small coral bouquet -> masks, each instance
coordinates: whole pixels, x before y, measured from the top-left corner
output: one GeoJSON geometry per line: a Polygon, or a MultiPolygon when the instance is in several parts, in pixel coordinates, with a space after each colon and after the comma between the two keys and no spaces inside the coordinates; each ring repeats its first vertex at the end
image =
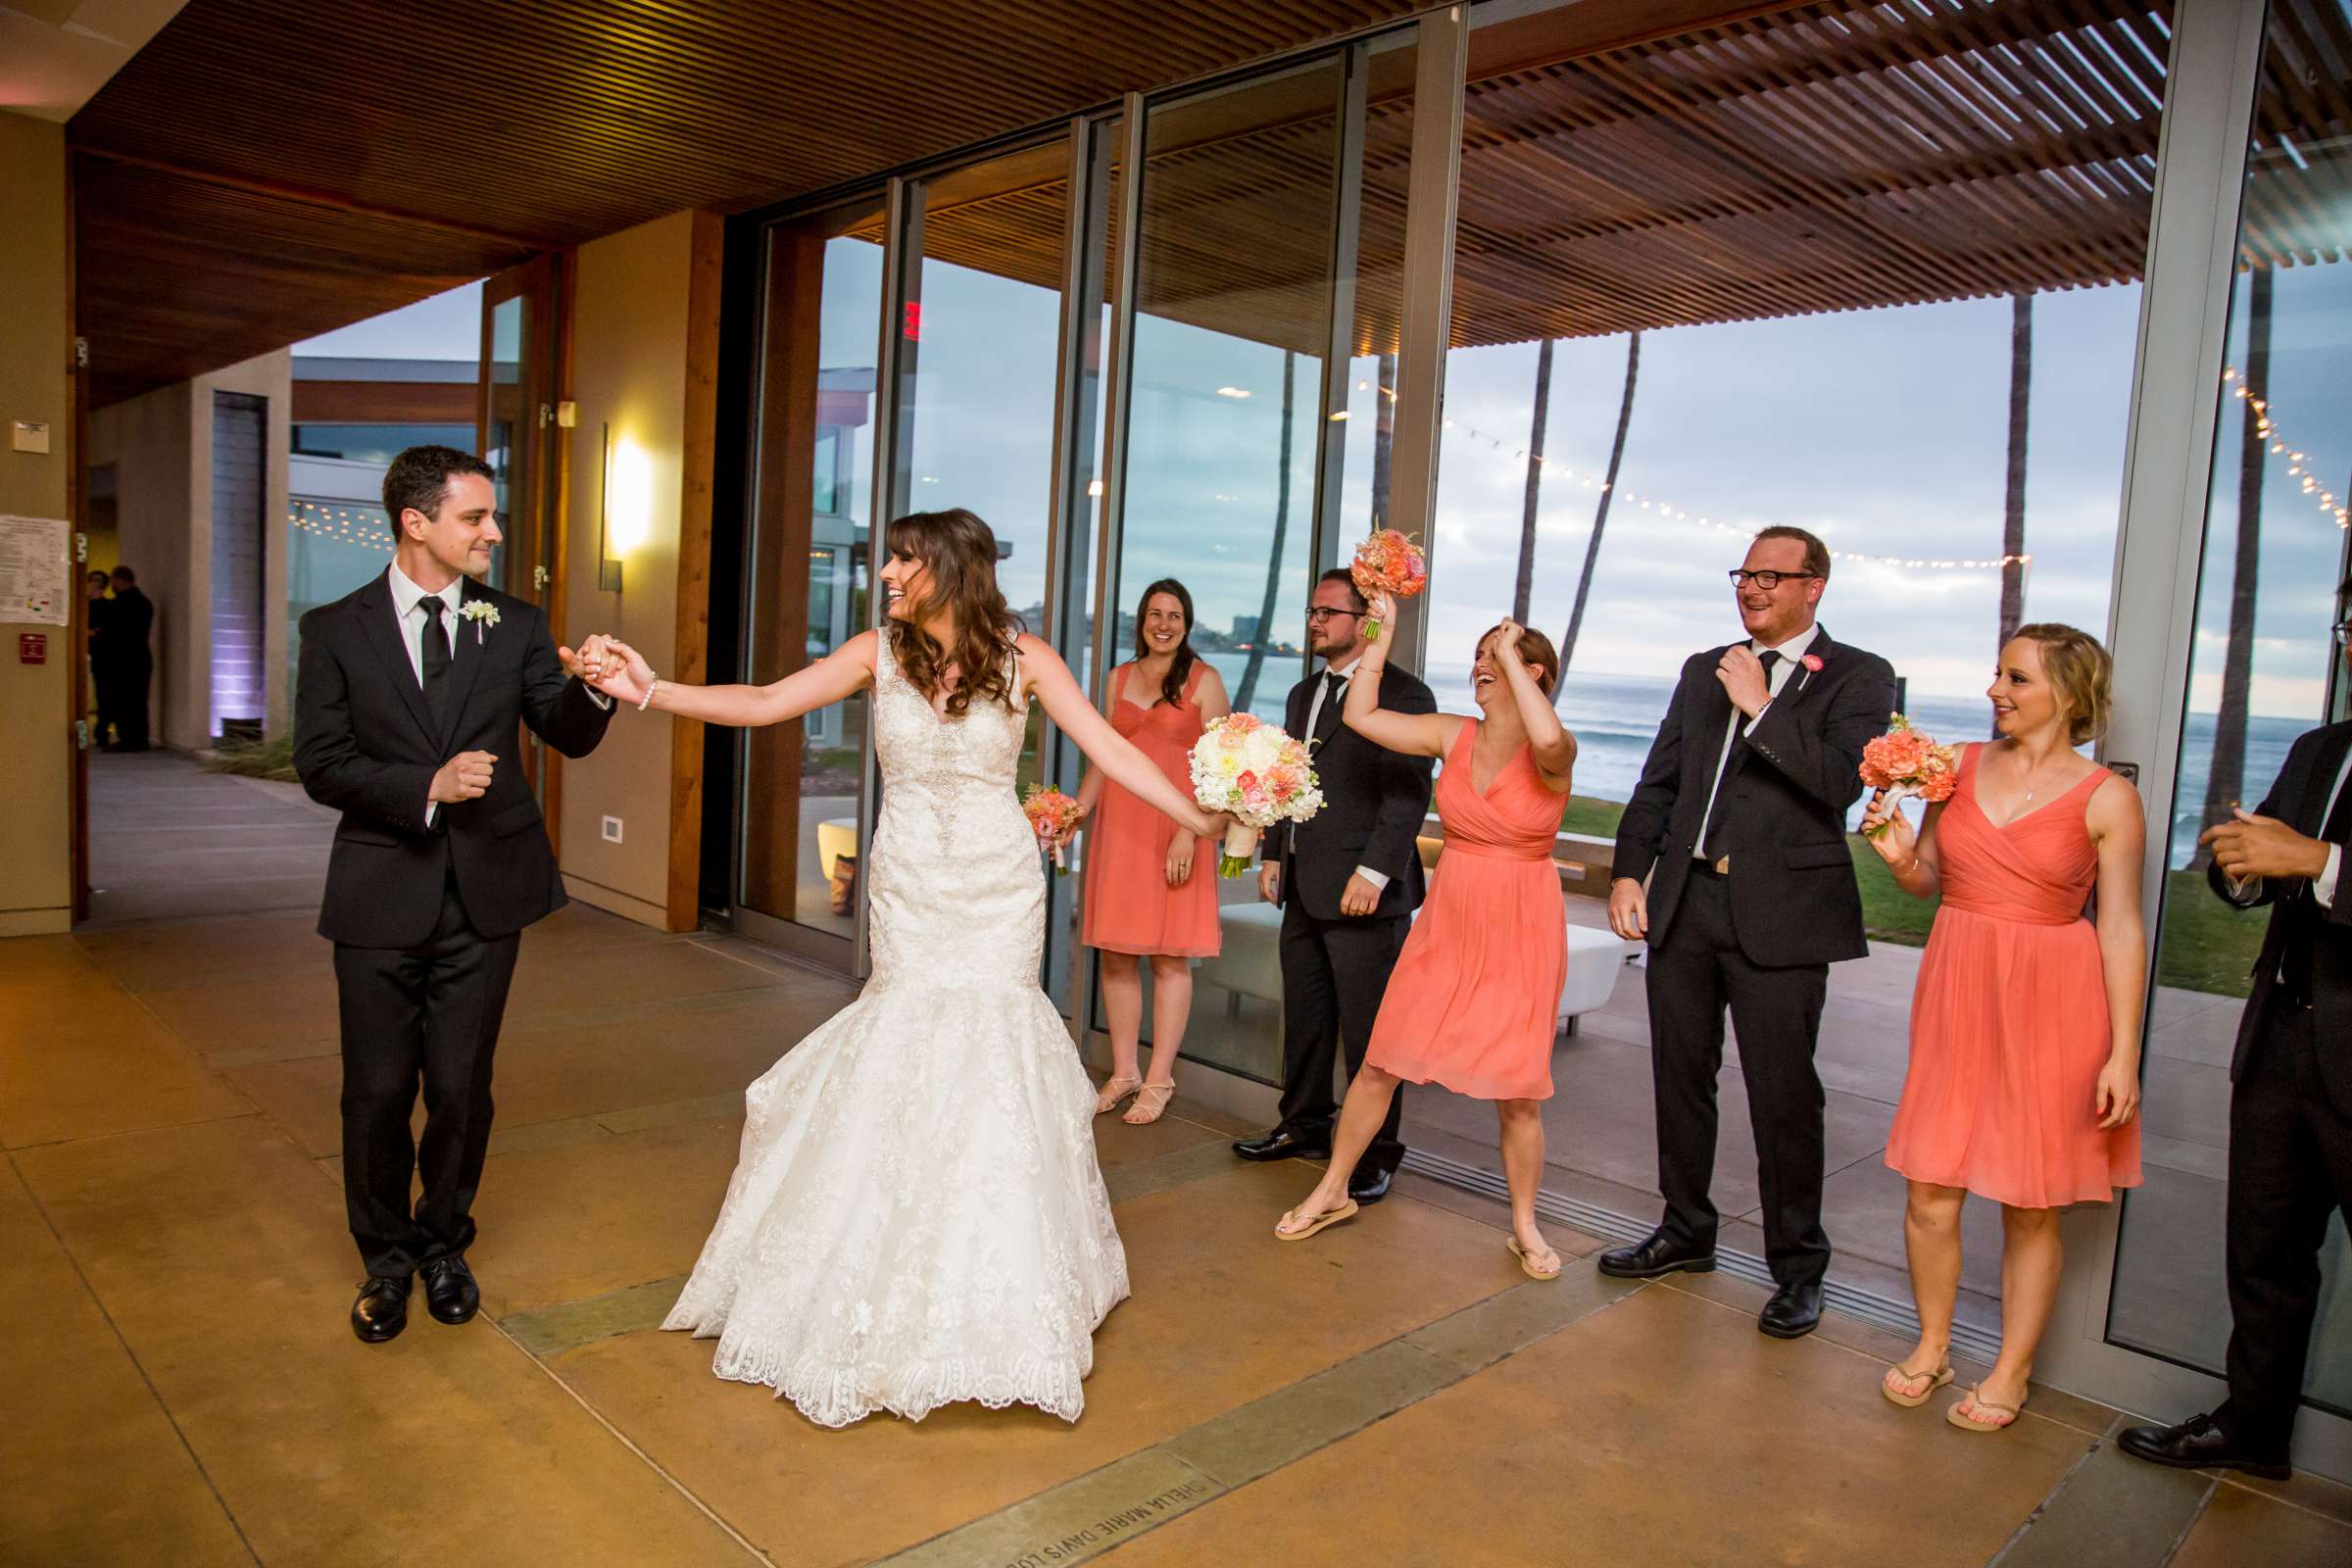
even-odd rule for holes
{"type": "Polygon", "coordinates": [[[1073,797],[1057,789],[1032,784],[1024,800],[1023,809],[1042,847],[1050,853],[1057,875],[1066,875],[1065,848],[1078,826],[1083,814],[1080,805],[1073,797]]]}
{"type": "MultiPolygon", "coordinates": [[[[1357,546],[1350,571],[1358,592],[1368,598],[1384,593],[1396,600],[1411,598],[1427,589],[1426,554],[1406,535],[1393,528],[1376,530],[1357,546]]],[[[1382,623],[1376,618],[1367,618],[1363,629],[1367,639],[1377,639],[1382,623]]]]}
{"type": "Polygon", "coordinates": [[[1218,873],[1229,878],[1244,875],[1262,830],[1279,821],[1302,822],[1314,815],[1324,803],[1304,746],[1278,727],[1237,711],[1208,724],[1191,752],[1190,763],[1196,801],[1207,811],[1228,813],[1235,819],[1224,834],[1218,873]]]}
{"type": "MultiPolygon", "coordinates": [[[[1886,790],[1885,808],[1890,819],[1900,801],[1912,795],[1932,804],[1947,800],[1956,788],[1957,774],[1953,748],[1939,744],[1913,726],[1904,714],[1894,713],[1889,731],[1866,744],[1859,769],[1862,781],[1873,790],[1886,790]]],[[[1886,829],[1884,824],[1871,831],[1874,837],[1886,829]]]]}

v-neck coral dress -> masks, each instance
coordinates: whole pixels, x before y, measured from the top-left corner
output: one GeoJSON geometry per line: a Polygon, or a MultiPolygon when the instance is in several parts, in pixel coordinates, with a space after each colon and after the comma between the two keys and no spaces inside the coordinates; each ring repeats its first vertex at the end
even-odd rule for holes
{"type": "Polygon", "coordinates": [[[1550,1059],[1566,967],[1565,914],[1552,847],[1567,798],[1546,787],[1527,746],[1522,746],[1482,793],[1472,782],[1472,760],[1479,721],[1465,721],[1446,756],[1434,792],[1446,838],[1429,892],[1395,966],[1374,1025],[1365,1060],[1411,1083],[1431,1083],[1485,1101],[1550,1098],[1550,1059]]]}
{"type": "MultiPolygon", "coordinates": [[[[1166,858],[1179,826],[1156,808],[1105,776],[1090,829],[1086,857],[1082,942],[1098,950],[1137,956],[1216,956],[1221,950],[1216,842],[1202,837],[1196,849],[1191,875],[1182,886],[1169,887],[1165,873],[1166,858]]],[[[1115,675],[1112,727],[1143,751],[1184,795],[1191,796],[1190,753],[1205,729],[1197,695],[1209,666],[1199,662],[1186,683],[1182,701],[1172,705],[1152,692],[1149,705],[1127,699],[1133,664],[1120,665],[1115,675]]]]}
{"type": "Polygon", "coordinates": [[[2097,877],[2097,851],[2085,825],[2088,801],[2109,772],[2100,768],[2058,797],[2002,826],[1992,823],[1979,805],[1976,786],[1981,745],[1969,747],[1936,829],[1943,897],[1921,964],[1912,1006],[1909,1067],[1885,1157],[1887,1165],[1912,1180],[1959,1189],[2014,1206],[2038,1208],[2112,1200],[2115,1190],[2141,1182],[2139,1119],[2102,1132],[2095,1109],[2096,1080],[2110,1054],[2110,1019],[2097,933],[2085,910],[2097,877]]]}

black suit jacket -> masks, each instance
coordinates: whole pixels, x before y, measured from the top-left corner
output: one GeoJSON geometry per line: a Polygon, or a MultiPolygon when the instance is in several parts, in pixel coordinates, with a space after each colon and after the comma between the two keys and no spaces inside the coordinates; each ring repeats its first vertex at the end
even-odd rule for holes
{"type": "MultiPolygon", "coordinates": [[[[1426,888],[1416,841],[1430,804],[1434,760],[1390,753],[1342,723],[1343,700],[1327,698],[1309,750],[1325,805],[1303,824],[1278,824],[1263,838],[1261,858],[1281,864],[1282,903],[1298,900],[1305,912],[1319,919],[1338,920],[1346,884],[1360,864],[1390,878],[1370,918],[1397,918],[1419,906],[1426,888]]],[[[1433,713],[1437,707],[1427,685],[1408,672],[1390,665],[1381,674],[1380,706],[1401,713],[1433,713]]],[[[1302,738],[1315,688],[1325,677],[1321,669],[1293,688],[1286,710],[1286,732],[1302,738]]]]}
{"type": "MultiPolygon", "coordinates": [[[[1860,898],[1845,835],[1845,814],[1864,791],[1858,771],[1864,745],[1886,729],[1895,698],[1894,674],[1886,661],[1860,649],[1836,644],[1824,627],[1808,650],[1823,667],[1792,671],[1751,734],[1735,740],[1724,767],[1717,808],[1726,831],[1733,922],[1742,951],[1751,961],[1766,966],[1809,965],[1862,956],[1866,952],[1860,898]]],[[[1735,710],[1716,673],[1729,644],[1694,656],[1687,662],[1615,839],[1613,876],[1651,879],[1647,900],[1650,941],[1664,939],[1688,882],[1723,737],[1735,710]]]]}
{"type": "MultiPolygon", "coordinates": [[[[2277,984],[2286,928],[2298,905],[2317,913],[2320,923],[2313,956],[2313,1000],[2320,1062],[2329,1098],[2340,1111],[2352,1115],[2352,867],[2340,863],[2332,908],[2318,908],[2304,879],[2263,880],[2244,900],[2232,896],[2218,863],[2208,863],[2208,880],[2224,901],[2244,908],[2270,905],[2273,909],[2235,1047],[2230,1074],[2233,1083],[2243,1074],[2260,1032],[2260,1021],[2277,984]]],[[[2281,820],[2307,836],[2318,837],[2324,826],[2333,783],[2352,743],[2352,720],[2307,732],[2295,741],[2271,791],[2256,813],[2281,820]]]]}
{"type": "Polygon", "coordinates": [[[318,932],[339,944],[395,949],[418,946],[431,936],[452,868],[470,923],[486,939],[510,935],[567,903],[539,809],[520,766],[518,720],[566,756],[585,757],[601,740],[611,716],[580,682],[564,674],[544,616],[538,607],[466,580],[461,603],[488,602],[499,613],[499,624],[457,621],[443,722],[435,727],[402,637],[387,577],[379,576],[344,599],[310,612],[301,620],[294,762],[309,796],[343,812],[332,848],[318,932]],[[475,749],[496,755],[491,786],[482,798],[440,806],[429,828],[424,821],[432,776],[449,758],[475,749]]]}
{"type": "Polygon", "coordinates": [[[136,670],[151,661],[149,642],[154,616],[152,602],[135,586],[118,591],[111,600],[101,602],[105,607],[95,657],[101,664],[114,669],[136,670]]]}

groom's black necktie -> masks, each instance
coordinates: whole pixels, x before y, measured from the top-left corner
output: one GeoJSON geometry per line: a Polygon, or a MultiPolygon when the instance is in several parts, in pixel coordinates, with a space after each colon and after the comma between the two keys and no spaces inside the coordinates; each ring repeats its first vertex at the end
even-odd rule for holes
{"type": "Polygon", "coordinates": [[[427,614],[422,636],[421,684],[428,710],[437,728],[444,717],[443,704],[453,658],[448,629],[442,618],[448,607],[439,595],[428,595],[418,602],[427,614]]]}
{"type": "MultiPolygon", "coordinates": [[[[1721,796],[1722,780],[1719,776],[1710,806],[1710,814],[1706,824],[1702,846],[1704,856],[1710,862],[1722,859],[1728,851],[1724,843],[1725,804],[1721,796]]],[[[1767,650],[1758,656],[1766,680],[1768,703],[1772,698],[1772,674],[1783,657],[1777,650],[1767,650]]],[[[1736,728],[1733,749],[1736,753],[1738,732],[1744,729],[1747,722],[1736,708],[1731,718],[1736,728]]],[[[1728,776],[1732,754],[1726,753],[1721,775],[1728,776]]]]}

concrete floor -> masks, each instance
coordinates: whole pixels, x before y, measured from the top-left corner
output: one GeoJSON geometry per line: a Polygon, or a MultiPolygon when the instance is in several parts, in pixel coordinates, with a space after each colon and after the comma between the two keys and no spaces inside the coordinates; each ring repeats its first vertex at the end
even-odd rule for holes
{"type": "Polygon", "coordinates": [[[1495,1206],[1408,1177],[1389,1203],[1301,1247],[1266,1234],[1310,1172],[1233,1161],[1229,1121],[1182,1102],[1155,1128],[1097,1127],[1136,1292],[1103,1325],[1083,1421],[965,1408],[824,1433],[756,1390],[710,1378],[708,1345],[654,1330],[699,1248],[736,1154],[742,1087],[852,991],[726,936],[666,937],[576,905],[526,935],[496,1081],[500,1116],[478,1212],[484,1315],[459,1330],[418,1318],[392,1346],[360,1347],[343,1323],[357,1272],[337,1191],[333,979],[308,911],[161,918],[0,945],[0,1555],[4,1563],[702,1562],[1002,1564],[1258,1561],[1318,1564],[2064,1563],[2070,1568],[2352,1562],[2352,1491],[2304,1477],[2280,1487],[2140,1466],[2111,1445],[2119,1412],[2043,1390],[2010,1433],[1971,1436],[1878,1396],[1881,1363],[1904,1348],[1844,1318],[1792,1345],[1754,1332],[1761,1292],[1719,1276],[1629,1287],[1592,1271],[1591,1238],[1554,1234],[1574,1261],[1557,1284],[1527,1283],[1505,1253],[1495,1206]]]}

